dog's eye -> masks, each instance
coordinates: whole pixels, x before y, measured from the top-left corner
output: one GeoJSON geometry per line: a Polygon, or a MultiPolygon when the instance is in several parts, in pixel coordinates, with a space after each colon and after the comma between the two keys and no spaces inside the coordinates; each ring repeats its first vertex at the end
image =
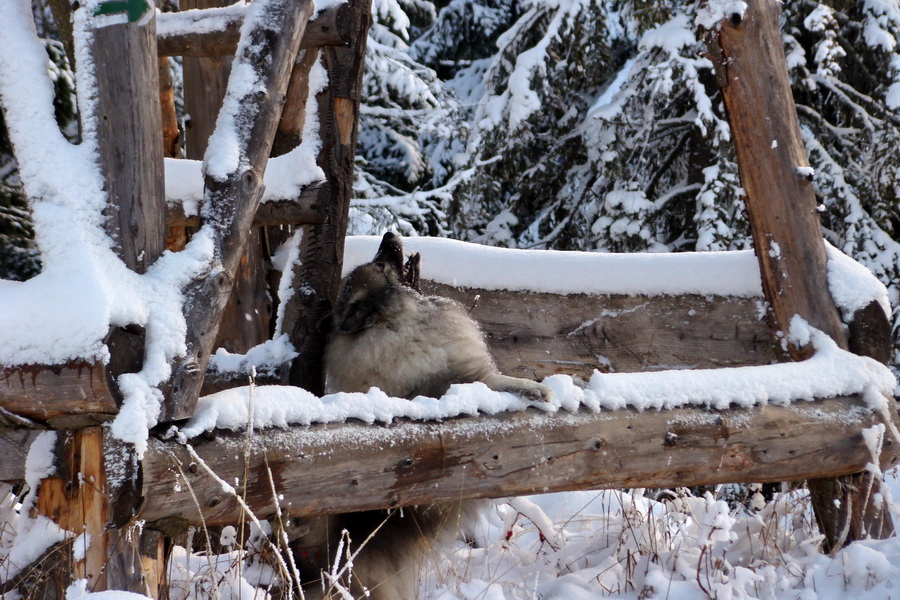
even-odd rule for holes
{"type": "Polygon", "coordinates": [[[378,262],[376,262],[375,265],[383,272],[385,269],[385,263],[380,261],[378,262]]]}

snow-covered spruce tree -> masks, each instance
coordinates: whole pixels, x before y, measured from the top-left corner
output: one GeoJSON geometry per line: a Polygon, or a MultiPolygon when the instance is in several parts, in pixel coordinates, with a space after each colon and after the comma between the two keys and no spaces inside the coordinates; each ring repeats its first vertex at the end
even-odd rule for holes
{"type": "MultiPolygon", "coordinates": [[[[17,165],[6,130],[2,113],[0,113],[0,279],[23,280],[36,275],[40,270],[39,252],[33,238],[32,221],[18,174],[17,165]]],[[[48,71],[53,81],[56,93],[54,103],[57,121],[62,131],[72,139],[77,133],[77,127],[73,78],[62,44],[51,37],[58,37],[49,16],[49,9],[40,2],[35,2],[33,6],[35,15],[35,21],[44,40],[48,55],[48,71]]]]}
{"type": "Polygon", "coordinates": [[[535,2],[500,39],[501,47],[487,71],[469,148],[475,171],[456,196],[450,212],[455,233],[469,239],[513,246],[625,251],[679,249],[724,249],[745,246],[747,237],[738,199],[737,171],[711,65],[693,34],[693,3],[605,2],[589,1],[535,2]]]}
{"type": "MultiPolygon", "coordinates": [[[[456,0],[441,9],[433,26],[413,42],[406,55],[423,62],[447,80],[431,80],[432,89],[450,88],[468,114],[468,123],[454,125],[457,131],[470,130],[466,150],[447,163],[449,177],[430,178],[422,188],[447,215],[451,234],[464,239],[509,246],[620,251],[711,250],[745,248],[750,244],[727,121],[712,66],[695,34],[696,2],[655,3],[639,0],[520,0],[490,4],[456,0]],[[478,13],[488,15],[478,37],[464,32],[455,46],[451,40],[455,24],[469,25],[478,13]],[[482,42],[498,45],[493,55],[472,54],[482,42]]],[[[894,238],[899,225],[898,198],[900,75],[900,9],[897,2],[882,0],[816,2],[795,0],[783,2],[783,40],[828,239],[872,269],[890,287],[892,304],[900,302],[900,248],[894,238]]],[[[415,199],[406,193],[397,196],[415,207],[415,199]]],[[[427,164],[429,153],[419,137],[422,156],[427,164]]]]}
{"type": "Polygon", "coordinates": [[[426,0],[375,0],[373,7],[374,22],[368,40],[362,105],[361,109],[355,194],[358,198],[351,210],[350,231],[364,233],[381,230],[391,225],[408,234],[419,232],[434,235],[446,235],[445,217],[441,207],[446,201],[446,193],[432,191],[446,181],[452,170],[453,156],[464,150],[466,137],[466,117],[456,96],[437,76],[433,70],[413,59],[408,44],[412,37],[431,25],[435,18],[435,6],[426,0]]]}
{"type": "MultiPolygon", "coordinates": [[[[810,163],[816,170],[814,182],[827,238],[836,246],[866,265],[888,286],[894,311],[894,348],[900,348],[900,246],[897,241],[900,225],[900,116],[900,6],[896,1],[867,0],[852,2],[835,0],[831,2],[791,2],[784,5],[784,37],[794,93],[810,163]]],[[[899,354],[894,364],[900,364],[899,354]]]]}

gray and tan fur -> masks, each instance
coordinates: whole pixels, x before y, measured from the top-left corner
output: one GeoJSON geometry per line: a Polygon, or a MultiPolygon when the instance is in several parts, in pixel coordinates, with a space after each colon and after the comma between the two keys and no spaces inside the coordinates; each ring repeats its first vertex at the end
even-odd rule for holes
{"type": "MultiPolygon", "coordinates": [[[[366,392],[374,386],[394,397],[411,398],[422,395],[440,398],[453,383],[483,382],[493,390],[511,392],[536,401],[549,400],[551,391],[537,382],[500,375],[476,324],[461,305],[447,298],[421,295],[408,280],[400,237],[387,233],[373,261],[356,268],[342,282],[333,317],[333,331],[325,355],[326,392],[366,392]]],[[[297,540],[297,547],[326,548],[317,561],[309,559],[310,551],[303,551],[305,574],[326,568],[344,528],[353,542],[358,546],[383,522],[381,529],[366,543],[355,562],[348,585],[355,598],[369,590],[371,600],[415,600],[420,566],[432,545],[459,532],[477,511],[480,501],[462,501],[451,504],[411,507],[394,512],[374,511],[305,519],[308,532],[297,540]]],[[[319,590],[309,589],[306,598],[316,598],[319,590]]]]}
{"type": "Polygon", "coordinates": [[[483,382],[493,390],[510,392],[535,400],[548,400],[551,394],[547,387],[532,381],[500,374],[490,354],[476,323],[459,303],[443,297],[425,296],[406,284],[402,244],[398,236],[387,233],[374,260],[355,269],[343,280],[334,314],[334,331],[326,349],[326,392],[366,392],[373,385],[392,396],[412,399],[418,395],[441,397],[453,383],[483,382]]]}

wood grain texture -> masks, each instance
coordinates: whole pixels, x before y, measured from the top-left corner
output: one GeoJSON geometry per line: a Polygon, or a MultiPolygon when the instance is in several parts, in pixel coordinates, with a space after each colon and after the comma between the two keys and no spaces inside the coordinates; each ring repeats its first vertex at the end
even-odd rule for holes
{"type": "Polygon", "coordinates": [[[96,110],[101,169],[109,198],[105,226],[120,257],[130,269],[142,273],[160,256],[165,247],[165,213],[162,126],[159,92],[159,64],[156,51],[156,34],[155,19],[152,14],[147,24],[131,23],[98,27],[94,30],[91,50],[97,75],[96,110]]]}
{"type": "MultiPolygon", "coordinates": [[[[221,30],[207,31],[203,22],[208,16],[200,13],[195,18],[192,28],[175,31],[158,36],[158,52],[160,56],[217,57],[234,55],[238,44],[243,17],[236,14],[233,18],[229,19],[221,30]]],[[[350,40],[350,32],[345,25],[347,6],[343,4],[320,11],[314,21],[310,22],[300,41],[300,49],[311,49],[327,46],[339,46],[348,44],[350,40]]],[[[182,11],[191,8],[208,8],[212,6],[194,6],[182,1],[182,11]]],[[[215,16],[219,21],[222,16],[215,16]]]]}
{"type": "Polygon", "coordinates": [[[651,370],[760,365],[775,362],[768,326],[760,317],[759,299],[692,295],[672,296],[591,296],[580,294],[567,295],[458,288],[422,280],[422,292],[453,298],[471,309],[470,315],[478,321],[500,370],[505,374],[533,379],[564,373],[587,378],[597,369],[603,372],[638,372],[651,370]]]}
{"type": "Polygon", "coordinates": [[[313,9],[310,0],[270,0],[266,5],[267,19],[261,19],[244,33],[249,37],[242,53],[235,57],[235,61],[251,69],[260,80],[263,93],[249,93],[233,99],[241,106],[247,121],[247,133],[236,168],[221,181],[207,175],[205,183],[204,209],[202,223],[210,225],[213,235],[215,262],[211,271],[189,284],[185,292],[185,316],[187,323],[187,354],[173,366],[173,374],[167,386],[167,397],[162,416],[164,421],[190,417],[193,413],[224,309],[229,297],[263,191],[263,177],[283,104],[291,70],[295,61],[299,40],[313,9]]]}
{"type": "MultiPolygon", "coordinates": [[[[431,503],[461,498],[496,497],[556,491],[627,487],[671,487],[736,482],[794,481],[814,476],[844,474],[860,470],[872,459],[860,431],[883,420],[858,397],[845,397],[781,406],[769,405],[720,411],[701,408],[685,408],[663,411],[542,414],[536,410],[425,423],[404,421],[387,426],[352,423],[260,431],[249,440],[241,433],[217,432],[215,437],[192,440],[199,457],[229,484],[244,480],[244,450],[249,448],[248,504],[259,518],[275,513],[269,481],[268,463],[283,508],[298,516],[431,503]]],[[[238,522],[238,505],[176,442],[153,439],[145,459],[144,494],[146,501],[139,516],[149,522],[176,518],[198,523],[201,517],[210,525],[238,522]]],[[[898,462],[900,440],[888,439],[881,460],[884,467],[898,462]]]]}
{"type": "Polygon", "coordinates": [[[51,519],[60,527],[78,536],[86,532],[90,537],[90,543],[81,559],[74,561],[74,578],[88,580],[88,589],[99,591],[108,589],[105,568],[107,562],[108,540],[106,529],[109,513],[106,472],[102,444],[103,433],[99,426],[76,431],[60,441],[62,462],[57,469],[57,474],[42,480],[36,504],[36,512],[51,519]]]}
{"type": "Polygon", "coordinates": [[[318,59],[319,53],[317,49],[300,50],[297,62],[293,68],[288,88],[286,101],[276,133],[272,151],[272,156],[280,156],[292,150],[300,144],[306,116],[306,110],[309,93],[309,78],[311,70],[318,59]]]}
{"type": "MultiPolygon", "coordinates": [[[[756,253],[760,266],[764,293],[770,305],[774,331],[788,333],[792,317],[799,315],[815,327],[825,332],[845,349],[848,342],[827,285],[825,248],[811,179],[797,170],[809,166],[802,139],[778,25],[780,6],[775,0],[751,0],[743,19],[724,19],[716,42],[721,49],[720,67],[724,74],[723,96],[728,115],[756,253]]],[[[790,348],[796,359],[807,358],[811,348],[790,348]]]]}
{"type": "MultiPolygon", "coordinates": [[[[210,57],[204,56],[185,56],[183,63],[185,125],[185,149],[187,159],[202,160],[206,149],[208,140],[215,127],[216,119],[224,98],[232,59],[230,55],[215,55],[210,57]]],[[[181,0],[181,10],[197,10],[230,5],[229,0],[181,0]]]]}
{"type": "Polygon", "coordinates": [[[323,145],[316,162],[323,170],[329,184],[316,206],[322,224],[305,226],[300,248],[300,260],[294,272],[295,289],[304,293],[295,293],[285,307],[285,329],[299,353],[291,368],[290,382],[320,395],[324,389],[323,358],[327,331],[323,325],[330,314],[339,288],[350,201],[354,176],[354,167],[366,42],[371,21],[371,0],[350,0],[340,22],[350,33],[350,43],[345,47],[328,47],[320,49],[322,62],[328,74],[329,85],[318,95],[319,135],[323,145]]]}

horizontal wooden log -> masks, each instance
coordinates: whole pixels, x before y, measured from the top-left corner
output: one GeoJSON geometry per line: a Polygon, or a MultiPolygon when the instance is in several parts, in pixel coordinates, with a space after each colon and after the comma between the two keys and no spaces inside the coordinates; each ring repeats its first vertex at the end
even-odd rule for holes
{"type": "Polygon", "coordinates": [[[57,429],[79,428],[104,422],[117,413],[122,400],[116,381],[120,374],[137,372],[143,364],[144,333],[140,327],[113,328],[104,340],[112,357],[107,365],[83,360],[75,360],[59,365],[36,365],[0,366],[0,423],[21,426],[25,423],[16,423],[16,416],[40,422],[57,429]]]}
{"type": "MultiPolygon", "coordinates": [[[[158,16],[159,28],[157,43],[157,51],[160,56],[181,56],[204,57],[230,56],[235,54],[244,18],[244,11],[239,11],[229,7],[228,11],[216,10],[197,10],[188,15],[184,13],[162,13],[158,16]],[[216,30],[210,30],[208,25],[215,23],[216,30]]],[[[344,4],[320,11],[314,21],[310,21],[300,43],[300,49],[345,45],[349,43],[349,31],[342,23],[342,15],[348,10],[344,4]]]]}
{"type": "MultiPolygon", "coordinates": [[[[191,442],[200,460],[230,485],[243,489],[245,448],[249,455],[248,505],[260,519],[275,513],[270,474],[282,505],[293,517],[447,501],[461,498],[496,497],[558,491],[626,487],[671,487],[725,483],[788,481],[856,472],[873,460],[861,432],[897,410],[874,413],[859,397],[844,397],[782,406],[768,405],[722,411],[689,407],[664,411],[543,414],[535,410],[491,416],[468,417],[438,422],[400,422],[387,426],[348,423],[256,432],[252,437],[234,431],[191,442]]],[[[238,522],[238,504],[181,444],[153,438],[144,459],[143,494],[145,502],[138,517],[149,522],[172,519],[185,523],[214,525],[238,522]]],[[[886,439],[880,461],[884,469],[900,460],[900,440],[886,439]]]]}
{"type": "Polygon", "coordinates": [[[0,407],[11,413],[37,421],[46,422],[60,416],[86,413],[111,415],[119,412],[114,395],[114,383],[107,368],[103,365],[84,361],[74,361],[61,365],[28,365],[3,368],[0,377],[0,407]]]}
{"type": "Polygon", "coordinates": [[[767,364],[775,361],[770,333],[754,298],[720,297],[693,295],[671,296],[590,296],[582,294],[560,295],[555,294],[456,288],[422,280],[422,288],[425,293],[450,297],[473,309],[470,313],[480,324],[502,373],[536,380],[559,372],[588,378],[595,369],[605,372],[630,372],[682,368],[710,368],[767,364]]]}
{"type": "MultiPolygon", "coordinates": [[[[260,204],[252,223],[253,227],[284,225],[318,224],[321,219],[314,208],[327,184],[318,184],[305,187],[298,199],[269,200],[260,204]]],[[[182,204],[176,201],[168,204],[166,223],[169,227],[197,227],[201,224],[199,215],[186,216],[182,204]]]]}

